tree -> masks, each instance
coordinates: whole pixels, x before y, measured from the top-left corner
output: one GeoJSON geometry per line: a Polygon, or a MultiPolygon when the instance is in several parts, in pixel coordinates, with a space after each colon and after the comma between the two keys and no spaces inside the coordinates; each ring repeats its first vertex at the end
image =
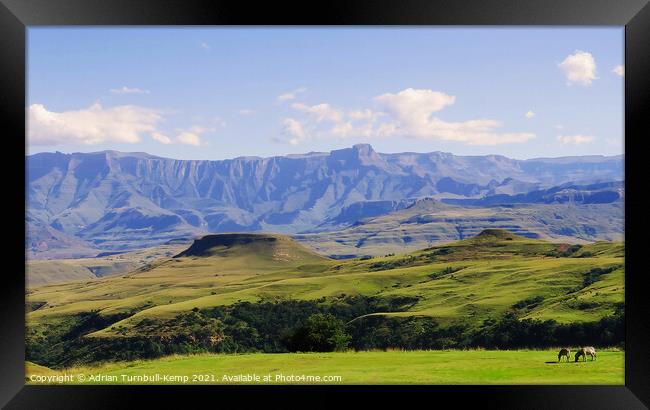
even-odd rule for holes
{"type": "Polygon", "coordinates": [[[316,313],[308,317],[303,324],[296,329],[289,337],[285,338],[284,343],[289,351],[303,351],[322,352],[341,351],[346,349],[351,338],[345,331],[344,323],[331,314],[316,313]]]}

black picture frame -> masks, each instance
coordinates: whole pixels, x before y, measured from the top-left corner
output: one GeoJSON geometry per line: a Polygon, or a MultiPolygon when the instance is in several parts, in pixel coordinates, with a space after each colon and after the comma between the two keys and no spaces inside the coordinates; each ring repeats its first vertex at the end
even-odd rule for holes
{"type": "Polygon", "coordinates": [[[340,405],[343,401],[341,393],[351,393],[350,398],[380,400],[386,404],[392,401],[403,406],[416,397],[437,405],[443,399],[452,400],[454,407],[470,404],[491,408],[546,408],[633,409],[650,407],[650,329],[648,288],[644,287],[643,250],[647,243],[642,236],[647,233],[643,206],[644,150],[639,148],[647,135],[644,124],[650,99],[650,7],[647,0],[473,0],[343,1],[289,3],[236,1],[176,0],[0,0],[0,101],[5,151],[2,162],[5,212],[1,296],[0,351],[0,404],[10,409],[93,408],[128,406],[135,397],[161,400],[167,404],[181,403],[188,408],[191,400],[219,397],[220,404],[224,398],[262,398],[269,404],[278,399],[291,406],[300,405],[295,393],[308,403],[340,405]],[[25,153],[26,28],[31,26],[90,25],[259,25],[484,25],[585,26],[606,25],[625,26],[625,137],[626,331],[625,386],[381,386],[164,386],[24,386],[24,243],[25,225],[20,215],[25,211],[25,197],[18,194],[24,189],[25,153]]]}

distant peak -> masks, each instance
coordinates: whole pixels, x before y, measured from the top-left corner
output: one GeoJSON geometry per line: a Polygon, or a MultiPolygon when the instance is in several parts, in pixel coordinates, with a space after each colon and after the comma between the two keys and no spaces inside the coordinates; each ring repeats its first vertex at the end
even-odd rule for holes
{"type": "Polygon", "coordinates": [[[374,150],[370,144],[357,144],[349,148],[340,149],[331,151],[330,155],[333,159],[346,161],[357,162],[362,165],[369,166],[386,167],[387,165],[384,159],[374,150]]]}
{"type": "Polygon", "coordinates": [[[351,147],[355,150],[365,152],[374,152],[374,150],[372,146],[370,144],[366,143],[359,143],[361,144],[356,144],[351,147]]]}

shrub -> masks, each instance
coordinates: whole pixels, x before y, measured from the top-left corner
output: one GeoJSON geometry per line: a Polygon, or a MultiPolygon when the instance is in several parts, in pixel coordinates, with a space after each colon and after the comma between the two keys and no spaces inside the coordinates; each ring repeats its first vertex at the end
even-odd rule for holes
{"type": "Polygon", "coordinates": [[[351,337],[346,333],[344,324],[333,315],[318,313],[311,316],[288,337],[283,340],[288,350],[294,352],[298,351],[307,352],[322,352],[341,351],[347,349],[351,337]]]}
{"type": "Polygon", "coordinates": [[[535,297],[530,297],[522,300],[518,302],[513,305],[513,308],[518,309],[528,308],[532,308],[540,303],[544,300],[544,296],[533,296],[535,297]]]}

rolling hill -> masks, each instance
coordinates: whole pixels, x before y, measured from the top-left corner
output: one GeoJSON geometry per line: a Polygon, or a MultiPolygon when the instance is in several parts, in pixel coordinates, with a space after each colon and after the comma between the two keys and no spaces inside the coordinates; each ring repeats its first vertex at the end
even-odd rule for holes
{"type": "Polygon", "coordinates": [[[429,198],[416,201],[408,207],[384,215],[359,220],[348,227],[341,230],[292,235],[295,240],[321,253],[334,258],[347,258],[367,255],[378,256],[415,250],[471,237],[486,229],[493,228],[506,229],[522,236],[552,241],[583,244],[598,241],[622,241],[624,236],[624,208],[621,202],[598,204],[510,204],[491,206],[460,206],[447,204],[429,198]]]}
{"type": "MultiPolygon", "coordinates": [[[[619,242],[599,242],[582,246],[549,242],[525,237],[500,229],[488,229],[468,239],[400,255],[339,261],[326,258],[304,247],[287,236],[275,234],[239,234],[211,235],[198,239],[188,248],[173,257],[160,259],[131,273],[87,281],[36,287],[27,291],[28,345],[49,346],[47,340],[74,340],[78,343],[100,343],[104,348],[147,338],[163,340],[188,329],[183,323],[194,315],[224,308],[255,309],[269,313],[293,301],[311,306],[342,306],[359,298],[375,307],[358,316],[352,316],[353,321],[374,317],[401,318],[429,317],[446,326],[463,325],[473,329],[512,310],[521,319],[552,319],[560,323],[594,322],[613,314],[624,302],[624,245],[619,242]]],[[[245,319],[229,324],[247,330],[245,319]]],[[[216,325],[209,319],[198,330],[216,325]]]]}

